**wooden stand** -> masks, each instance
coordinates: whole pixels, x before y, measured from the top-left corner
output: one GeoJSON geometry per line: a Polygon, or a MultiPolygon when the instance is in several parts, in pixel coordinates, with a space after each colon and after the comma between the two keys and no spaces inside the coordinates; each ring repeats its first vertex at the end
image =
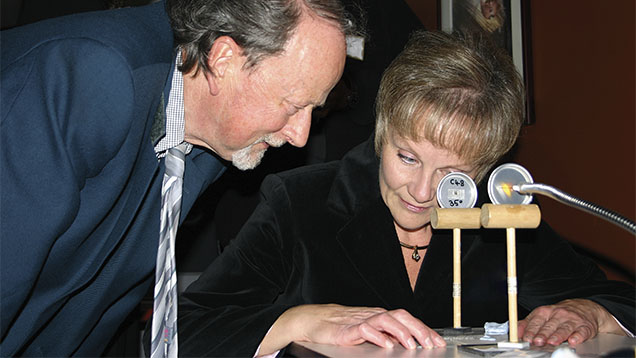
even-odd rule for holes
{"type": "Polygon", "coordinates": [[[431,219],[431,225],[436,229],[453,229],[453,288],[452,292],[453,302],[453,329],[444,329],[444,335],[450,335],[464,334],[471,331],[471,327],[461,327],[461,229],[475,229],[480,227],[480,220],[481,210],[477,208],[437,208],[432,212],[431,219]]]}
{"type": "Polygon", "coordinates": [[[538,227],[541,217],[540,211],[537,205],[533,204],[527,205],[503,205],[483,204],[481,211],[481,225],[486,228],[505,228],[507,233],[507,273],[509,317],[509,342],[501,342],[497,345],[501,347],[524,348],[529,346],[529,342],[519,342],[518,333],[517,294],[516,255],[516,240],[515,233],[517,228],[534,228],[538,227]]]}

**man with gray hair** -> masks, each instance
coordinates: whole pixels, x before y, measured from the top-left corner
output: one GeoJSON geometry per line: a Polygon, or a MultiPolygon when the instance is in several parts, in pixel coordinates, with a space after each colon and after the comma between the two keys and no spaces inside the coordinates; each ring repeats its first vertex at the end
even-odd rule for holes
{"type": "Polygon", "coordinates": [[[154,283],[155,273],[163,278],[163,259],[168,262],[175,243],[168,238],[168,254],[158,249],[161,234],[172,229],[164,227],[162,192],[169,191],[163,182],[173,170],[166,170],[167,157],[176,149],[184,154],[176,215],[168,213],[167,222],[181,223],[199,195],[222,174],[228,160],[242,170],[257,167],[266,149],[289,143],[300,148],[307,142],[312,110],[323,104],[342,73],[346,54],[345,36],[354,32],[353,23],[338,0],[166,0],[146,6],[88,13],[44,21],[2,32],[1,77],[0,224],[1,356],[100,356],[122,322],[154,283]]]}

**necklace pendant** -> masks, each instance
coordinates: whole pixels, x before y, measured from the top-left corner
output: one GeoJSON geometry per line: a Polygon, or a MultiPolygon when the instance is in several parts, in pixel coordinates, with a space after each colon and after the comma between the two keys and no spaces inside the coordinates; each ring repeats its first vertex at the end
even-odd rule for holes
{"type": "Polygon", "coordinates": [[[409,245],[400,241],[399,240],[400,246],[401,246],[406,249],[412,249],[413,251],[412,255],[411,256],[414,261],[418,262],[421,258],[420,253],[419,255],[419,250],[425,250],[430,246],[428,245],[419,246],[415,245],[409,245]]]}
{"type": "Polygon", "coordinates": [[[412,259],[417,262],[419,261],[421,257],[420,256],[418,252],[417,248],[415,248],[412,255],[412,259]]]}

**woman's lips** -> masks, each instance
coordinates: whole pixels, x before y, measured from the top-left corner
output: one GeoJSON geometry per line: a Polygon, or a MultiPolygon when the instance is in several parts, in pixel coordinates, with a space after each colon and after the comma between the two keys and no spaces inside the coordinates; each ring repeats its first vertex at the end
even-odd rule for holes
{"type": "Polygon", "coordinates": [[[413,205],[406,201],[402,199],[400,199],[406,208],[408,210],[412,212],[419,213],[424,211],[427,209],[429,209],[429,207],[425,207],[417,206],[413,205]]]}

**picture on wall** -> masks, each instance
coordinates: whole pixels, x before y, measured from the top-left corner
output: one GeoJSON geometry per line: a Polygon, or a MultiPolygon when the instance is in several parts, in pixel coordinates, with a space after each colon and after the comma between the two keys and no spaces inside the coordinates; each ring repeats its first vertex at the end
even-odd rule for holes
{"type": "Polygon", "coordinates": [[[495,43],[504,49],[512,56],[514,64],[522,77],[526,88],[526,103],[525,124],[534,124],[534,116],[532,95],[531,44],[530,40],[529,17],[530,12],[528,0],[439,0],[440,18],[440,26],[443,31],[452,32],[456,30],[473,31],[477,30],[482,31],[490,35],[495,43]]]}

